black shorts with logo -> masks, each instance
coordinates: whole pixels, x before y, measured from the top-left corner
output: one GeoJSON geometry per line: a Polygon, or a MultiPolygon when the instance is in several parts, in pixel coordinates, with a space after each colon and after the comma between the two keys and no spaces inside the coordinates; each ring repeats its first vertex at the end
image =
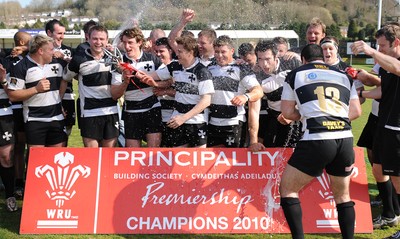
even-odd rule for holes
{"type": "Polygon", "coordinates": [[[348,176],[351,174],[355,158],[353,147],[353,137],[349,138],[337,139],[299,141],[291,157],[288,162],[288,164],[309,175],[315,177],[319,177],[323,172],[324,168],[329,175],[343,177],[348,176]]]}
{"type": "Polygon", "coordinates": [[[223,145],[228,148],[235,148],[240,147],[243,126],[243,122],[239,122],[239,124],[238,125],[226,126],[218,126],[209,124],[208,127],[208,135],[207,146],[210,147],[219,145],[223,145]]]}
{"type": "Polygon", "coordinates": [[[201,124],[184,124],[179,127],[174,131],[175,133],[175,141],[173,146],[175,147],[177,146],[188,145],[188,147],[194,147],[204,145],[208,144],[207,143],[207,126],[206,122],[201,124]]]}
{"type": "Polygon", "coordinates": [[[0,116],[0,135],[1,133],[0,140],[0,146],[4,146],[15,143],[14,126],[14,119],[13,115],[7,115],[5,116],[0,116]]]}
{"type": "Polygon", "coordinates": [[[382,165],[383,174],[386,175],[396,176],[400,176],[400,131],[393,130],[385,128],[378,127],[376,131],[373,147],[374,163],[382,165]]]}

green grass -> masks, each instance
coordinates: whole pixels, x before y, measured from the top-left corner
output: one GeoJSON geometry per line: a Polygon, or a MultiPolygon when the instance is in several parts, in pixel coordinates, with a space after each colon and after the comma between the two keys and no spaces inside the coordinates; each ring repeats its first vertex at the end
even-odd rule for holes
{"type": "MultiPolygon", "coordinates": [[[[246,234],[230,235],[226,234],[192,235],[19,235],[19,227],[21,215],[21,210],[14,213],[7,212],[4,206],[4,196],[3,192],[0,196],[0,238],[19,238],[26,239],[30,238],[61,239],[68,238],[75,239],[90,239],[94,238],[111,239],[124,239],[122,238],[143,239],[173,238],[182,239],[187,238],[200,239],[204,239],[208,238],[215,239],[265,239],[269,238],[278,239],[287,239],[291,238],[289,234],[246,234]]],[[[371,107],[371,101],[367,100],[362,106],[363,110],[363,115],[352,123],[355,142],[356,143],[363,128],[367,120],[371,107]]],[[[376,230],[371,234],[357,234],[354,238],[365,239],[374,239],[386,237],[400,229],[400,225],[398,228],[389,228],[385,230],[376,230]]],[[[82,141],[77,126],[74,126],[69,142],[69,147],[82,147],[82,141]]],[[[366,162],[368,174],[369,192],[372,197],[377,194],[375,183],[371,173],[371,169],[366,158],[366,162]]],[[[321,234],[317,235],[313,234],[308,234],[304,237],[307,239],[318,239],[341,238],[339,234],[321,234]]],[[[374,216],[379,213],[379,209],[373,208],[372,211],[374,216]]],[[[357,68],[363,68],[369,70],[371,66],[354,66],[357,68]]],[[[22,201],[18,201],[20,208],[22,205],[22,201]]]]}

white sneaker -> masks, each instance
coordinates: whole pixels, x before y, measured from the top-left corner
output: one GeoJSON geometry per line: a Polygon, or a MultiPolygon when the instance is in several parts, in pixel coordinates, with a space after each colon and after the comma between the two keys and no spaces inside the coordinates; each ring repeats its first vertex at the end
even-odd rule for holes
{"type": "Polygon", "coordinates": [[[396,216],[393,218],[387,218],[383,216],[379,215],[378,217],[373,219],[373,228],[375,229],[379,229],[386,226],[392,227],[398,225],[400,216],[396,216]]]}
{"type": "Polygon", "coordinates": [[[7,209],[8,211],[13,212],[18,210],[17,201],[16,203],[16,198],[14,197],[10,197],[6,199],[6,203],[7,209]]]}

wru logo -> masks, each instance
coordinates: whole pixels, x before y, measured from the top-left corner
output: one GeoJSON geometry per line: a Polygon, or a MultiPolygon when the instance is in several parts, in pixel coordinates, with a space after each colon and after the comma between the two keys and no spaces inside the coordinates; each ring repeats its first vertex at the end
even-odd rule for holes
{"type": "Polygon", "coordinates": [[[39,178],[45,176],[52,190],[47,190],[46,193],[49,198],[56,201],[56,206],[59,207],[63,206],[65,200],[70,200],[76,193],[73,187],[79,177],[87,178],[90,174],[91,170],[90,168],[86,166],[78,165],[73,167],[74,160],[74,156],[70,153],[66,152],[62,152],[55,155],[54,159],[55,167],[47,164],[47,165],[38,166],[35,171],[35,175],[39,178]]]}

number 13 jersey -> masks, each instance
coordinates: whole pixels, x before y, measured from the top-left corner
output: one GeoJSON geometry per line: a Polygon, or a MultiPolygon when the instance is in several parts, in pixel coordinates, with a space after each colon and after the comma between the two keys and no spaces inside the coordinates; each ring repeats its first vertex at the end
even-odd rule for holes
{"type": "Polygon", "coordinates": [[[302,140],[316,140],[335,139],[352,137],[351,127],[349,117],[349,105],[351,99],[358,99],[357,93],[350,76],[343,72],[320,62],[314,62],[302,66],[290,72],[286,78],[284,85],[282,96],[282,100],[295,101],[300,113],[304,132],[302,140]]]}

